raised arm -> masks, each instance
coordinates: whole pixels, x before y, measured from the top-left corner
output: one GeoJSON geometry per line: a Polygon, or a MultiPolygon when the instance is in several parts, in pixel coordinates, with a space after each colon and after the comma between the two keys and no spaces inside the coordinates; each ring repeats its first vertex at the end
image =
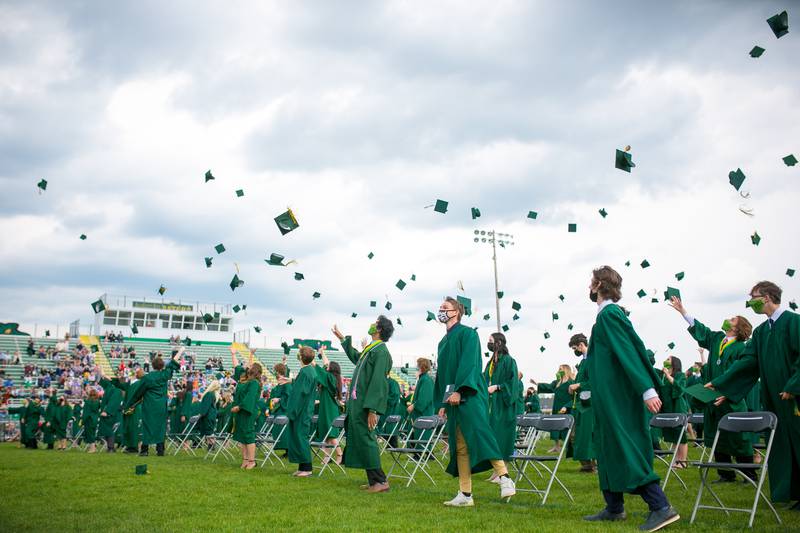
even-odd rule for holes
{"type": "Polygon", "coordinates": [[[239,365],[239,362],[237,356],[237,351],[232,344],[231,344],[229,348],[230,350],[232,360],[232,364],[234,368],[239,365]]]}

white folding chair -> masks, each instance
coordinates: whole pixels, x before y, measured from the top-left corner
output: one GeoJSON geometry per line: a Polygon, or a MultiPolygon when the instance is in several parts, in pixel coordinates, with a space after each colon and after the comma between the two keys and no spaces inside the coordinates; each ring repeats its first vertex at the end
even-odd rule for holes
{"type": "Polygon", "coordinates": [[[272,417],[272,421],[270,427],[270,432],[261,441],[259,447],[265,454],[260,466],[263,468],[268,461],[272,466],[276,461],[285,469],[286,465],[280,456],[276,454],[275,448],[281,439],[288,427],[289,421],[288,417],[283,415],[272,417]],[[275,428],[278,432],[277,435],[273,435],[275,428]]]}
{"type": "Polygon", "coordinates": [[[733,463],[707,462],[696,464],[700,469],[700,486],[690,522],[694,522],[698,509],[722,510],[728,515],[732,512],[743,512],[749,514],[748,527],[752,528],[760,497],[773,513],[779,525],[783,523],[769,499],[762,490],[768,468],[768,463],[778,421],[777,416],[770,412],[740,412],[726,414],[720,421],[712,446],[709,457],[713,458],[721,431],[726,431],[734,433],[770,431],[762,463],[733,463]],[[708,474],[713,469],[729,469],[741,475],[745,481],[755,488],[755,493],[752,507],[748,509],[725,506],[719,497],[707,481],[708,474]],[[701,505],[702,496],[707,489],[718,505],[714,506],[701,505]],[[757,474],[757,482],[750,478],[742,469],[746,469],[757,474]]]}
{"type": "Polygon", "coordinates": [[[174,437],[175,450],[173,455],[177,455],[183,448],[193,455],[197,455],[192,444],[189,440],[193,435],[198,421],[201,415],[194,415],[189,418],[186,424],[183,431],[174,437]],[[187,442],[190,445],[186,446],[187,442]]]}
{"type": "Polygon", "coordinates": [[[653,416],[650,420],[650,427],[662,429],[675,429],[680,428],[678,439],[678,444],[674,444],[669,450],[654,450],[654,456],[662,463],[667,466],[667,472],[661,487],[664,490],[671,475],[674,474],[681,484],[684,490],[688,490],[687,486],[679,474],[674,469],[678,447],[686,430],[688,417],[684,414],[678,413],[660,413],[653,416]]]}

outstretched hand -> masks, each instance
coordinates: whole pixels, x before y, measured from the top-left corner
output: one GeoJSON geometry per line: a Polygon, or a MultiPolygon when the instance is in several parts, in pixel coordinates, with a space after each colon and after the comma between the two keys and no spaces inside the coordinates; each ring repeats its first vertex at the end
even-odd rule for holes
{"type": "Polygon", "coordinates": [[[686,310],[682,303],[681,299],[676,296],[672,296],[668,304],[682,315],[686,315],[686,310]]]}
{"type": "Polygon", "coordinates": [[[339,327],[335,324],[334,324],[331,331],[340,341],[344,339],[344,336],[338,328],[339,327]]]}

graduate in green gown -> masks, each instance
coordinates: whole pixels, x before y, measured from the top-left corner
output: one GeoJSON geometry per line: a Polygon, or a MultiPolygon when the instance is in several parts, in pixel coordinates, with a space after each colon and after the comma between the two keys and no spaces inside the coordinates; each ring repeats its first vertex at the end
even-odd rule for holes
{"type": "Polygon", "coordinates": [[[83,440],[88,444],[87,453],[96,453],[97,430],[100,416],[100,401],[98,391],[93,387],[89,389],[87,398],[84,402],[82,417],[83,427],[83,440]]]}
{"type": "Polygon", "coordinates": [[[53,417],[52,427],[55,439],[55,449],[63,451],[67,449],[67,431],[69,422],[72,418],[72,409],[64,395],[57,399],[55,411],[53,417]]]}
{"type": "Polygon", "coordinates": [[[217,406],[216,429],[216,433],[230,432],[232,424],[232,415],[231,411],[233,404],[232,395],[228,392],[223,392],[220,396],[217,406]]]}
{"type": "Polygon", "coordinates": [[[585,359],[588,348],[588,340],[584,334],[579,333],[572,336],[568,345],[575,355],[583,359],[577,365],[578,370],[575,381],[569,388],[569,392],[574,395],[574,406],[572,413],[574,417],[573,446],[573,459],[580,461],[581,465],[580,472],[593,473],[597,471],[595,460],[596,454],[593,441],[594,425],[594,414],[592,410],[591,389],[588,373],[588,365],[585,359]]]}
{"type": "Polygon", "coordinates": [[[213,446],[214,442],[213,436],[215,432],[218,413],[217,410],[217,394],[220,389],[220,382],[214,379],[207,387],[203,393],[200,400],[198,413],[199,417],[197,424],[197,431],[200,437],[204,439],[209,447],[213,446]]]}
{"type": "MultiPolygon", "coordinates": [[[[430,416],[434,415],[440,402],[434,402],[434,381],[430,376],[431,366],[431,361],[426,358],[417,358],[417,365],[418,372],[416,385],[408,401],[407,412],[412,422],[422,416],[430,416]]],[[[420,431],[414,430],[410,436],[410,440],[428,441],[433,430],[428,430],[420,431]]]]}
{"type": "Polygon", "coordinates": [[[107,448],[107,452],[112,453],[116,451],[115,447],[116,431],[121,424],[122,418],[123,395],[121,390],[113,385],[112,381],[105,375],[101,367],[97,366],[100,376],[99,384],[104,391],[100,407],[100,420],[98,428],[98,436],[106,440],[107,448]]]}
{"type": "Polygon", "coordinates": [[[47,450],[54,449],[55,438],[54,427],[54,421],[57,405],[57,397],[55,389],[51,388],[48,393],[48,403],[45,409],[44,418],[44,423],[42,427],[42,442],[47,445],[47,450]]]}
{"type": "Polygon", "coordinates": [[[269,409],[269,393],[266,391],[262,391],[260,396],[257,402],[257,410],[258,414],[255,423],[255,429],[257,433],[260,433],[264,427],[266,423],[266,419],[269,409]]]}
{"type": "Polygon", "coordinates": [[[540,399],[538,395],[537,390],[536,384],[534,380],[530,380],[534,386],[528,388],[525,397],[525,413],[541,413],[541,408],[540,399]]]}
{"type": "MultiPolygon", "coordinates": [[[[709,350],[709,358],[701,370],[701,381],[707,383],[721,376],[742,357],[746,344],[752,332],[752,327],[749,321],[741,316],[734,316],[724,320],[721,329],[714,331],[690,315],[679,298],[673,296],[669,304],[681,314],[689,325],[688,332],[701,348],[709,350]]],[[[749,434],[722,432],[718,440],[714,458],[716,462],[730,463],[735,456],[737,463],[750,464],[754,463],[754,452],[749,434]]],[[[704,404],[704,444],[710,449],[713,444],[720,420],[725,414],[748,411],[746,401],[743,399],[735,403],[728,401],[716,406],[713,402],[704,404]]],[[[718,470],[720,482],[733,482],[737,479],[733,470],[718,470]]],[[[745,474],[754,479],[756,473],[752,470],[744,469],[745,474]]]]}
{"type": "Polygon", "coordinates": [[[466,309],[456,298],[447,297],[439,307],[437,318],[446,328],[446,334],[438,344],[437,372],[434,388],[434,399],[440,407],[438,416],[446,418],[450,457],[446,472],[459,478],[459,492],[452,500],[445,502],[445,506],[462,507],[473,506],[471,474],[492,469],[500,486],[501,499],[509,499],[516,493],[514,481],[509,477],[507,468],[489,423],[488,413],[489,409],[488,387],[481,370],[481,346],[477,331],[460,323],[466,309]]]}
{"type": "Polygon", "coordinates": [[[756,314],[768,316],[768,320],[756,327],[741,356],[723,375],[714,379],[706,386],[716,390],[724,396],[716,400],[718,404],[742,401],[760,378],[762,403],[765,410],[775,413],[778,419],[768,467],[771,500],[775,502],[795,502],[793,509],[800,510],[800,412],[797,405],[800,394],[800,315],[781,307],[782,290],[773,282],[761,281],[751,289],[748,305],[756,314]]]}
{"type": "MultiPolygon", "coordinates": [[[[680,359],[670,355],[663,363],[661,387],[659,393],[662,404],[661,412],[668,413],[688,414],[689,407],[685,395],[686,380],[682,370],[682,363],[680,359]]],[[[684,431],[679,443],[678,438],[681,432],[680,428],[662,428],[663,439],[667,442],[677,446],[675,457],[675,469],[688,468],[687,457],[688,453],[687,436],[684,431]]]]}
{"type": "Polygon", "coordinates": [[[319,351],[323,366],[315,365],[319,390],[318,420],[314,440],[319,442],[324,438],[326,443],[335,447],[326,451],[326,461],[333,457],[337,463],[341,463],[343,452],[337,445],[340,434],[340,429],[331,427],[333,422],[341,413],[342,399],[342,384],[341,367],[336,361],[329,361],[325,352],[325,347],[321,346],[319,351]]]}
{"type": "MultiPolygon", "coordinates": [[[[503,333],[492,333],[486,347],[491,355],[483,373],[483,378],[487,384],[489,417],[489,423],[498,445],[502,458],[507,462],[514,453],[516,436],[516,412],[518,380],[518,371],[516,362],[509,353],[506,337],[503,333]]],[[[493,472],[489,480],[494,481],[497,475],[493,472]]]]}
{"type": "MultiPolygon", "coordinates": [[[[696,363],[687,371],[686,386],[687,388],[691,387],[698,383],[705,384],[702,373],[704,362],[696,363]]],[[[688,397],[690,412],[693,414],[703,414],[706,404],[694,397],[688,397]]],[[[694,438],[703,439],[703,433],[704,423],[694,423],[689,426],[690,436],[693,434],[694,438]]],[[[705,351],[703,348],[698,348],[702,358],[705,351]]]]}
{"type": "Polygon", "coordinates": [[[74,422],[72,426],[72,431],[70,436],[69,434],[69,438],[75,438],[79,431],[82,426],[83,403],[84,402],[80,401],[74,404],[72,408],[72,415],[74,422]]]}
{"type": "Polygon", "coordinates": [[[678,520],[680,516],[670,505],[659,483],[659,478],[653,469],[654,454],[649,429],[649,413],[658,413],[662,405],[657,392],[660,382],[649,359],[647,350],[623,310],[617,303],[621,298],[622,278],[612,267],[604,266],[593,271],[590,287],[590,300],[597,303],[597,318],[592,330],[586,359],[588,380],[591,384],[593,412],[595,416],[594,437],[597,456],[599,485],[607,506],[597,514],[584,517],[586,521],[616,521],[625,519],[624,504],[624,493],[639,494],[649,506],[650,514],[640,530],[653,531],[678,520]]]}
{"type": "MultiPolygon", "coordinates": [[[[538,384],[538,393],[553,393],[552,414],[570,414],[572,410],[573,396],[569,391],[571,385],[575,383],[574,376],[571,366],[567,364],[561,364],[556,374],[556,379],[549,384],[543,383],[538,384]]],[[[566,436],[566,431],[555,431],[550,433],[550,437],[554,441],[554,445],[547,453],[559,453],[563,442],[566,436]]]]}
{"type": "Polygon", "coordinates": [[[255,442],[256,438],[255,421],[258,415],[257,404],[260,395],[262,370],[261,364],[251,364],[245,374],[241,377],[234,394],[233,406],[231,410],[234,416],[232,439],[239,443],[243,460],[241,468],[249,470],[255,467],[255,442]]]}
{"type": "Polygon", "coordinates": [[[301,364],[301,368],[294,380],[290,397],[286,406],[286,415],[290,421],[286,430],[288,434],[288,462],[298,464],[298,470],[292,474],[297,477],[307,477],[312,475],[312,456],[308,436],[311,431],[311,420],[314,413],[315,393],[318,384],[314,350],[307,346],[301,346],[297,354],[301,364]]]}
{"type": "Polygon", "coordinates": [[[377,428],[380,415],[386,413],[388,408],[388,382],[386,378],[392,367],[392,359],[386,344],[395,331],[391,320],[380,314],[367,330],[372,340],[360,353],[352,346],[352,338],[341,333],[335,324],[332,331],[341,342],[346,355],[355,366],[346,401],[346,447],[344,453],[344,462],[347,467],[365,469],[368,481],[367,490],[372,493],[388,492],[389,488],[386,476],[382,469],[377,437],[377,428]]]}
{"type": "Polygon", "coordinates": [[[37,434],[39,430],[40,417],[44,415],[45,410],[41,405],[41,401],[39,397],[33,396],[27,403],[24,410],[20,413],[21,437],[22,441],[26,448],[33,449],[38,449],[37,438],[37,434]]]}
{"type": "Polygon", "coordinates": [[[523,373],[520,371],[518,371],[517,390],[517,403],[516,414],[521,415],[525,413],[525,389],[523,381],[523,373]]]}
{"type": "Polygon", "coordinates": [[[151,365],[152,370],[141,378],[140,385],[125,398],[125,409],[129,409],[136,404],[141,403],[141,420],[142,430],[140,456],[147,456],[149,452],[149,446],[155,444],[158,456],[163,456],[167,422],[168,385],[175,371],[179,371],[180,367],[178,361],[186,347],[182,346],[174,351],[170,360],[165,364],[164,358],[160,355],[153,358],[151,365]]]}
{"type": "MultiPolygon", "coordinates": [[[[274,373],[277,378],[278,384],[272,388],[270,399],[270,413],[274,416],[286,416],[286,409],[292,388],[292,384],[288,377],[287,366],[283,363],[277,363],[274,367],[274,373]]],[[[272,433],[272,438],[279,438],[275,446],[275,450],[288,450],[288,434],[285,427],[275,426],[272,433]]]]}
{"type": "MultiPolygon", "coordinates": [[[[378,430],[379,434],[388,435],[391,431],[393,427],[386,427],[386,417],[393,415],[401,415],[401,421],[404,415],[401,389],[397,381],[389,375],[387,375],[388,395],[386,412],[379,417],[378,430]]],[[[389,446],[396,447],[398,443],[398,438],[396,434],[389,437],[389,446]]]]}
{"type": "MultiPolygon", "coordinates": [[[[123,401],[122,426],[122,441],[125,453],[139,453],[141,410],[140,403],[130,404],[126,401],[123,401]]],[[[136,389],[142,385],[142,379],[145,374],[143,369],[140,367],[136,369],[135,379],[131,380],[121,380],[118,378],[111,379],[116,387],[123,391],[125,400],[129,397],[135,395],[136,389]]]]}

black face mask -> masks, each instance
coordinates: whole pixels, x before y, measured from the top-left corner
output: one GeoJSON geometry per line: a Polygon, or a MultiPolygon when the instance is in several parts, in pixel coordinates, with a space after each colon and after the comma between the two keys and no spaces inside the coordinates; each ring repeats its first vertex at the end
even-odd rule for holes
{"type": "Polygon", "coordinates": [[[598,299],[598,295],[597,292],[593,292],[590,288],[590,293],[589,297],[592,302],[596,303],[598,299]]]}
{"type": "Polygon", "coordinates": [[[487,348],[490,352],[494,353],[495,349],[495,344],[491,342],[487,343],[487,348]]]}
{"type": "Polygon", "coordinates": [[[574,352],[575,356],[580,357],[584,355],[584,353],[582,351],[578,350],[574,350],[574,352]]]}

